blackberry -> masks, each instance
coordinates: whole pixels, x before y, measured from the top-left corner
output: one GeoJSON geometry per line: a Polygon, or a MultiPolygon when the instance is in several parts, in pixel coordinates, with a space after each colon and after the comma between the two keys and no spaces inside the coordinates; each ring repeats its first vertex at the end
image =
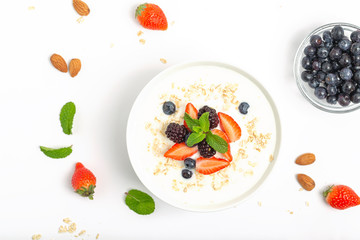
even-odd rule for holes
{"type": "Polygon", "coordinates": [[[219,123],[219,119],[216,110],[207,106],[203,106],[205,107],[200,108],[198,112],[198,120],[204,112],[209,112],[209,115],[210,129],[213,129],[217,127],[219,123]]]}
{"type": "Polygon", "coordinates": [[[170,123],[167,127],[166,131],[165,132],[166,136],[172,141],[176,143],[180,143],[185,141],[185,136],[189,133],[184,125],[180,125],[176,123],[170,123]]]}
{"type": "Polygon", "coordinates": [[[216,153],[216,152],[205,140],[205,138],[203,141],[198,144],[198,149],[201,156],[205,158],[209,158],[215,155],[216,153]]]}

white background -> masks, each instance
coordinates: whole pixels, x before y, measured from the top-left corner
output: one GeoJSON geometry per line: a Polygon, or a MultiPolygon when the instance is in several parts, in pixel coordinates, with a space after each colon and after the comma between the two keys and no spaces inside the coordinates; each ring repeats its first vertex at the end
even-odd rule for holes
{"type": "Polygon", "coordinates": [[[312,30],[324,24],[341,21],[360,25],[358,11],[360,4],[356,1],[205,1],[184,0],[180,1],[155,1],[164,11],[170,24],[167,32],[144,30],[134,19],[135,7],[142,2],[126,0],[86,0],[92,12],[80,24],[75,20],[80,17],[73,9],[71,0],[20,0],[16,1],[3,1],[0,10],[0,111],[0,239],[31,239],[32,234],[41,233],[44,239],[73,239],[70,235],[56,233],[64,218],[68,217],[77,222],[79,230],[88,230],[85,239],[94,239],[98,232],[101,239],[338,239],[358,239],[360,207],[340,211],[331,209],[323,200],[321,193],[328,184],[347,184],[360,193],[359,170],[359,123],[360,111],[341,115],[329,114],[316,109],[303,98],[296,86],[292,73],[293,58],[300,43],[312,30]],[[235,208],[213,213],[193,213],[174,208],[154,197],[157,209],[151,216],[140,216],[129,210],[124,203],[124,192],[132,188],[147,191],[135,175],[128,158],[125,139],[126,123],[132,104],[140,90],[157,74],[169,66],[189,60],[214,60],[233,64],[254,76],[265,86],[276,102],[281,118],[283,137],[279,158],[271,175],[260,189],[250,198],[235,208]],[[70,181],[76,161],[82,162],[98,176],[95,200],[91,201],[73,193],[70,181]],[[68,61],[73,58],[80,58],[84,67],[75,79],[51,67],[49,56],[57,52],[68,61]],[[67,101],[73,101],[77,107],[73,135],[69,136],[62,133],[59,120],[60,109],[67,101]],[[74,150],[68,158],[58,160],[49,158],[39,151],[39,145],[58,147],[72,145],[74,150]],[[316,187],[312,192],[300,191],[295,177],[297,173],[307,173],[316,181],[316,187]],[[303,167],[294,164],[295,157],[304,152],[314,152],[318,158],[314,165],[303,167]],[[138,42],[140,38],[147,40],[144,46],[138,42]],[[169,63],[162,64],[159,58],[165,58],[169,63]],[[136,36],[139,30],[145,32],[141,37],[136,36]],[[28,10],[33,5],[36,10],[28,10]]]}

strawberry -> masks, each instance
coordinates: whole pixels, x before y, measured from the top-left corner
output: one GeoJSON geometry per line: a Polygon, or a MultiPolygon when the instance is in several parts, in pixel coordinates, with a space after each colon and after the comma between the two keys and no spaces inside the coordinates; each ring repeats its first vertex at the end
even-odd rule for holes
{"type": "Polygon", "coordinates": [[[327,203],[332,207],[338,209],[342,210],[359,205],[360,203],[360,198],[350,187],[343,185],[338,185],[334,186],[334,185],[328,188],[323,194],[327,203]]]}
{"type": "Polygon", "coordinates": [[[228,144],[228,151],[222,155],[224,156],[224,157],[231,162],[233,158],[231,154],[230,146],[229,141],[230,143],[228,136],[222,131],[218,129],[215,129],[211,130],[212,133],[218,136],[219,136],[225,140],[228,144]]]}
{"type": "Polygon", "coordinates": [[[196,171],[202,174],[207,175],[214,173],[228,166],[229,166],[230,162],[224,159],[216,158],[215,157],[209,158],[205,158],[201,157],[196,160],[196,171]]]}
{"type": "Polygon", "coordinates": [[[74,173],[72,177],[72,186],[75,191],[82,196],[87,197],[89,197],[89,199],[93,200],[93,198],[94,190],[96,186],[96,178],[92,172],[86,168],[84,166],[81,162],[76,163],[76,164],[74,173]]]}
{"type": "MultiPolygon", "coordinates": [[[[190,115],[191,118],[196,119],[197,119],[198,115],[198,111],[194,106],[192,103],[189,103],[186,105],[185,112],[190,115]]],[[[184,122],[184,126],[191,132],[190,128],[187,125],[185,121],[184,122]]]]}
{"type": "Polygon", "coordinates": [[[146,3],[139,5],[136,10],[135,16],[141,25],[145,28],[153,30],[166,30],[168,26],[167,20],[165,15],[160,7],[154,4],[150,3],[146,3]]]}
{"type": "Polygon", "coordinates": [[[228,137],[230,141],[230,142],[234,142],[240,139],[241,135],[241,129],[240,127],[235,121],[232,117],[224,113],[219,112],[218,114],[220,121],[220,125],[221,129],[225,132],[228,137]]]}
{"type": "Polygon", "coordinates": [[[177,143],[170,148],[164,155],[165,157],[174,159],[175,160],[183,160],[191,156],[196,153],[197,153],[198,150],[197,147],[191,147],[193,148],[188,147],[184,142],[182,143],[177,143]]]}

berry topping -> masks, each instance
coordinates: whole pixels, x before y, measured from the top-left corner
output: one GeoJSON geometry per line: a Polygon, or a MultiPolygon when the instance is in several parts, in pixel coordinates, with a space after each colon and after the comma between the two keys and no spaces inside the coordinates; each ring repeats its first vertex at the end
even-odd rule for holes
{"type": "Polygon", "coordinates": [[[196,160],[191,158],[187,158],[184,160],[184,164],[187,169],[194,169],[196,166],[196,160]]]}
{"type": "Polygon", "coordinates": [[[201,157],[196,160],[196,171],[202,174],[207,175],[214,173],[228,166],[229,166],[230,162],[226,160],[218,158],[213,157],[211,158],[203,158],[201,157]]]}
{"type": "Polygon", "coordinates": [[[218,129],[213,129],[211,132],[216,135],[224,139],[228,144],[228,151],[222,155],[227,159],[227,160],[231,162],[233,158],[231,154],[230,146],[229,141],[230,143],[228,136],[222,131],[218,129]]]}
{"type": "MultiPolygon", "coordinates": [[[[193,104],[189,103],[186,105],[185,112],[190,115],[191,118],[196,119],[198,115],[198,111],[194,106],[193,104]]],[[[184,122],[184,126],[190,131],[191,131],[187,125],[185,121],[184,122]]]]}
{"type": "Polygon", "coordinates": [[[192,177],[193,173],[191,170],[187,169],[183,169],[182,172],[182,177],[186,179],[188,179],[192,177]]]}
{"type": "Polygon", "coordinates": [[[193,155],[198,151],[196,147],[191,148],[187,147],[185,143],[177,143],[171,147],[164,155],[165,157],[174,159],[175,160],[183,160],[193,155]]]}
{"type": "Polygon", "coordinates": [[[327,189],[323,194],[327,203],[332,207],[336,209],[342,210],[359,205],[360,203],[360,198],[350,187],[343,185],[338,185],[336,186],[332,186],[327,189]]]}
{"type": "Polygon", "coordinates": [[[170,123],[167,127],[166,131],[165,132],[166,136],[172,141],[176,143],[181,143],[185,141],[185,136],[186,136],[188,132],[184,125],[180,125],[176,123],[170,123]]]}
{"type": "Polygon", "coordinates": [[[201,156],[207,158],[214,156],[216,153],[216,151],[207,143],[205,139],[199,143],[198,144],[198,149],[201,156]]]}
{"type": "Polygon", "coordinates": [[[164,102],[163,107],[163,111],[166,115],[170,115],[174,113],[175,113],[176,109],[176,107],[174,103],[169,101],[165,101],[167,102],[164,102]]]}
{"type": "Polygon", "coordinates": [[[201,115],[206,112],[210,112],[209,113],[210,129],[213,129],[217,127],[219,123],[219,119],[216,110],[207,106],[203,106],[205,107],[200,108],[198,114],[198,119],[200,119],[201,115]]]}
{"type": "MultiPolygon", "coordinates": [[[[242,102],[239,106],[238,108],[239,108],[240,113],[245,114],[249,113],[248,112],[248,108],[251,106],[246,102],[242,102]]],[[[311,75],[309,76],[305,76],[311,78],[314,76],[311,75]]]]}
{"type": "Polygon", "coordinates": [[[228,137],[230,141],[230,142],[234,142],[240,139],[241,135],[241,130],[240,126],[236,123],[234,119],[228,115],[224,113],[219,112],[218,114],[220,121],[220,125],[221,129],[225,132],[228,137]]]}

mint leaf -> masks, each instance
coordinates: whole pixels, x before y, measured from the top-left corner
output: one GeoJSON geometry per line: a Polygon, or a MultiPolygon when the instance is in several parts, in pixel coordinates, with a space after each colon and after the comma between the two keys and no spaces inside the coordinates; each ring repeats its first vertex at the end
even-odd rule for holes
{"type": "Polygon", "coordinates": [[[128,193],[124,193],[127,195],[125,199],[125,202],[128,207],[135,212],[141,215],[147,215],[152,213],[155,209],[155,203],[151,196],[145,193],[138,190],[132,189],[134,190],[130,190],[128,193]]]}
{"type": "Polygon", "coordinates": [[[204,140],[206,136],[206,134],[204,133],[191,133],[189,137],[186,142],[189,147],[191,147],[196,144],[204,140]]]}
{"type": "Polygon", "coordinates": [[[202,128],[198,126],[194,126],[193,128],[193,132],[198,133],[202,133],[203,132],[202,128]]]}
{"type": "Polygon", "coordinates": [[[187,125],[190,129],[190,130],[194,132],[194,127],[196,126],[200,127],[200,124],[198,119],[195,119],[191,118],[189,114],[185,113],[184,118],[185,121],[187,125]]]}
{"type": "Polygon", "coordinates": [[[206,142],[213,148],[218,152],[222,153],[226,153],[228,150],[228,143],[222,138],[218,136],[213,134],[212,132],[208,132],[206,136],[206,142]]]}
{"type": "Polygon", "coordinates": [[[72,152],[72,146],[57,149],[45,147],[44,146],[40,146],[40,150],[47,156],[51,158],[59,159],[60,158],[64,158],[71,154],[72,152]]]}
{"type": "Polygon", "coordinates": [[[209,116],[209,112],[204,112],[206,113],[203,113],[199,119],[199,122],[200,126],[204,132],[208,132],[210,127],[209,116]]]}
{"type": "Polygon", "coordinates": [[[72,102],[67,102],[62,108],[60,114],[60,120],[63,131],[65,134],[70,135],[72,134],[72,129],[74,116],[76,112],[76,108],[74,103],[72,102]]]}

